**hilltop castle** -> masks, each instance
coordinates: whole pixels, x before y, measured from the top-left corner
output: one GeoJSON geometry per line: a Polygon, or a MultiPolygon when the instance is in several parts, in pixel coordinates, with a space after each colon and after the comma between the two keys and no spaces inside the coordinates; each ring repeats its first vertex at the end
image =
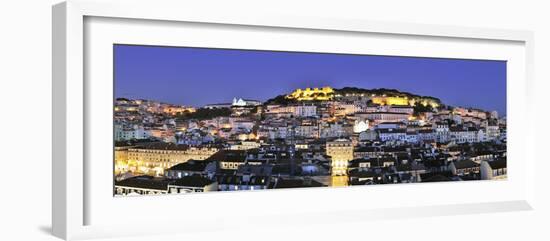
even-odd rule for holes
{"type": "Polygon", "coordinates": [[[380,89],[372,90],[361,89],[351,90],[346,90],[346,88],[338,90],[327,86],[328,87],[297,89],[284,97],[287,99],[301,101],[328,101],[343,98],[353,98],[358,97],[370,99],[374,104],[381,105],[415,106],[417,104],[425,106],[430,106],[435,108],[440,105],[439,101],[433,98],[410,95],[406,93],[392,93],[388,91],[390,93],[380,93],[380,89]]]}
{"type": "Polygon", "coordinates": [[[292,99],[301,101],[316,100],[322,101],[327,100],[331,100],[334,98],[334,94],[335,92],[333,88],[329,87],[325,87],[321,88],[313,88],[297,89],[293,92],[285,97],[288,99],[292,99]]]}

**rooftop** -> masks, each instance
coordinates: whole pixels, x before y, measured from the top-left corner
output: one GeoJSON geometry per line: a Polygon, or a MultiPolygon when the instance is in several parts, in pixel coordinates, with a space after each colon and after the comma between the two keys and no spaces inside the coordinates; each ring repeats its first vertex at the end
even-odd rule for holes
{"type": "Polygon", "coordinates": [[[506,168],[507,166],[507,159],[505,158],[501,158],[496,160],[488,162],[489,166],[490,164],[491,169],[499,169],[506,168]]]}
{"type": "Polygon", "coordinates": [[[179,179],[177,179],[173,182],[169,184],[172,186],[193,187],[203,187],[211,184],[214,183],[213,181],[204,177],[200,176],[186,176],[179,179]]]}
{"type": "Polygon", "coordinates": [[[204,171],[207,165],[213,162],[209,161],[193,160],[189,160],[189,161],[175,165],[169,168],[169,170],[189,171],[196,171],[201,172],[199,171],[204,171]]]}
{"type": "Polygon", "coordinates": [[[479,167],[479,164],[475,162],[468,159],[469,160],[465,160],[459,161],[454,163],[455,167],[455,168],[460,169],[468,168],[479,167]]]}
{"type": "Polygon", "coordinates": [[[121,186],[128,187],[145,189],[162,190],[168,190],[167,186],[171,182],[163,178],[157,178],[150,176],[137,176],[135,177],[134,177],[115,182],[115,186],[121,186]]]}

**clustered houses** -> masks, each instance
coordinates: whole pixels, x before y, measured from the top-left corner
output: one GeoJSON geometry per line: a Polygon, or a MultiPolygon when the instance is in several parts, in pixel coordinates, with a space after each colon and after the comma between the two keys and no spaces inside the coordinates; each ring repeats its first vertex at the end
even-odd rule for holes
{"type": "Polygon", "coordinates": [[[385,184],[398,183],[506,179],[506,120],[495,111],[489,112],[478,109],[448,106],[433,98],[384,89],[369,90],[354,88],[334,89],[330,87],[298,89],[290,94],[277,97],[263,102],[235,97],[231,103],[212,104],[199,108],[181,106],[146,100],[117,99],[115,103],[114,131],[115,145],[115,193],[121,195],[180,193],[216,191],[254,190],[278,188],[385,184]]]}

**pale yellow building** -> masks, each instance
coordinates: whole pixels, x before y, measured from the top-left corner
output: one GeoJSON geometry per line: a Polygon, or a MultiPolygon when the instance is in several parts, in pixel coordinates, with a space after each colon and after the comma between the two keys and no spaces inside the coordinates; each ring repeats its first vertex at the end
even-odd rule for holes
{"type": "Polygon", "coordinates": [[[409,99],[406,97],[392,97],[380,96],[376,96],[371,99],[373,103],[381,105],[409,105],[409,99]]]}
{"type": "Polygon", "coordinates": [[[408,106],[413,106],[417,104],[417,103],[424,106],[430,106],[436,108],[439,106],[439,103],[431,99],[423,98],[411,98],[404,96],[376,96],[371,98],[372,102],[376,104],[383,105],[387,105],[408,106]]]}
{"type": "Polygon", "coordinates": [[[177,164],[185,162],[192,159],[195,160],[204,160],[211,156],[219,150],[216,148],[210,148],[206,147],[202,148],[184,146],[167,143],[159,143],[157,144],[137,147],[137,146],[125,148],[115,148],[115,172],[123,172],[128,171],[140,173],[149,173],[153,172],[157,175],[161,175],[165,169],[169,168],[177,164]]]}

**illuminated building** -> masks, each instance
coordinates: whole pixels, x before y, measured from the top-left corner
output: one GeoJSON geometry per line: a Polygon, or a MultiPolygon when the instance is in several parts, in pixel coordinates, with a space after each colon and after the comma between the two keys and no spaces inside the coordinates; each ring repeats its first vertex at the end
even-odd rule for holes
{"type": "Polygon", "coordinates": [[[122,146],[118,147],[118,146],[114,148],[115,166],[115,174],[125,173],[126,172],[131,171],[135,171],[135,169],[133,170],[129,169],[131,168],[129,164],[128,163],[128,149],[132,146],[122,146]]]}
{"type": "Polygon", "coordinates": [[[335,113],[333,113],[337,116],[344,116],[353,114],[360,111],[361,110],[360,106],[357,105],[352,103],[337,103],[335,104],[334,105],[334,109],[335,113]]]}
{"type": "Polygon", "coordinates": [[[168,105],[170,106],[165,106],[162,111],[166,114],[173,115],[174,115],[187,112],[193,112],[197,111],[193,108],[192,107],[176,106],[168,105]]]}
{"type": "Polygon", "coordinates": [[[243,165],[247,162],[243,159],[241,160],[228,160],[220,161],[219,164],[221,169],[232,170],[237,170],[239,166],[243,165]]]}
{"type": "Polygon", "coordinates": [[[485,111],[471,108],[455,107],[452,112],[455,114],[457,114],[463,117],[472,117],[481,119],[485,119],[487,118],[487,114],[485,111]]]}
{"type": "Polygon", "coordinates": [[[375,123],[392,122],[408,121],[410,115],[406,113],[394,112],[373,112],[367,113],[361,112],[363,113],[356,113],[355,116],[360,117],[366,119],[373,120],[375,123]]]}
{"type": "Polygon", "coordinates": [[[168,128],[160,127],[156,127],[158,128],[153,128],[148,130],[149,136],[161,139],[166,142],[175,142],[175,138],[174,137],[175,135],[174,130],[168,128]]]}
{"type": "Polygon", "coordinates": [[[158,172],[154,174],[162,174],[164,169],[167,169],[177,164],[185,162],[191,159],[198,160],[204,160],[218,151],[218,148],[210,148],[206,147],[202,148],[185,146],[166,143],[157,143],[148,145],[129,147],[131,148],[126,149],[127,153],[127,163],[130,165],[136,165],[136,172],[146,173],[153,170],[158,172]]]}
{"type": "Polygon", "coordinates": [[[418,99],[414,98],[395,96],[375,96],[371,98],[371,99],[374,104],[382,105],[386,105],[409,106],[413,106],[417,104],[417,103],[424,106],[430,106],[434,108],[438,107],[439,103],[434,100],[431,99],[419,98],[418,99]]]}
{"type": "Polygon", "coordinates": [[[326,154],[330,156],[332,161],[331,164],[331,169],[332,167],[331,174],[334,176],[341,176],[347,174],[347,170],[348,162],[353,159],[353,152],[354,148],[350,140],[344,139],[336,139],[338,140],[327,142],[326,145],[326,154]]]}
{"type": "Polygon", "coordinates": [[[319,101],[324,101],[331,100],[334,98],[335,90],[330,87],[325,87],[321,88],[313,88],[297,89],[293,92],[285,97],[288,99],[293,99],[301,101],[310,101],[314,100],[319,101]]]}
{"type": "Polygon", "coordinates": [[[230,150],[246,150],[258,148],[260,147],[260,143],[253,141],[241,141],[241,142],[237,144],[233,144],[230,146],[230,150]]]}
{"type": "Polygon", "coordinates": [[[372,97],[371,99],[374,104],[383,105],[409,105],[409,99],[406,97],[393,97],[379,96],[375,96],[377,97],[372,97]]]}
{"type": "Polygon", "coordinates": [[[292,113],[293,111],[292,107],[290,106],[272,105],[267,105],[266,108],[266,113],[271,113],[269,114],[277,113],[275,114],[284,113],[292,113]]]}
{"type": "Polygon", "coordinates": [[[369,127],[368,120],[355,120],[354,126],[353,129],[354,133],[360,133],[364,131],[368,130],[369,127]]]}

